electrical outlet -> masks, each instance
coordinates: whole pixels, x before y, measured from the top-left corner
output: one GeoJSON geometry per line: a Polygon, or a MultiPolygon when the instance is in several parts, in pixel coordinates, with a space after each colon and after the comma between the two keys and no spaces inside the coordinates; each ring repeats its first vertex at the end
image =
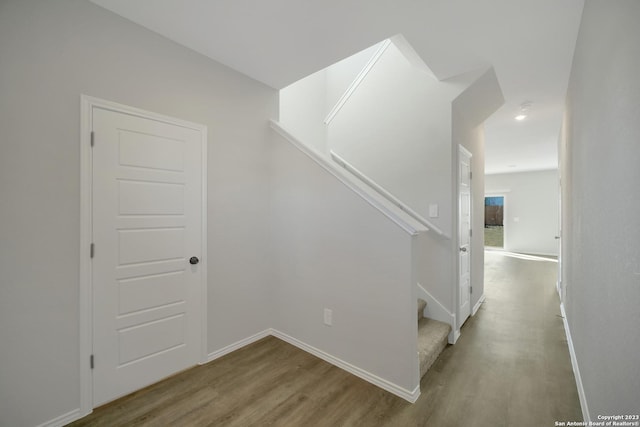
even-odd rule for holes
{"type": "Polygon", "coordinates": [[[332,310],[327,308],[325,308],[324,311],[324,324],[328,326],[332,326],[332,310]]]}

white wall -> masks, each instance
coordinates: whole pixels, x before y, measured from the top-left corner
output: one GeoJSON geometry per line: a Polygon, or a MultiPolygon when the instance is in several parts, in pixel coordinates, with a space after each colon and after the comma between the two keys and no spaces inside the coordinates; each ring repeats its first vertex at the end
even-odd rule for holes
{"type": "Polygon", "coordinates": [[[326,97],[328,110],[327,115],[349,88],[364,68],[381,46],[381,42],[359,52],[332,65],[326,69],[327,74],[326,97]]]}
{"type": "Polygon", "coordinates": [[[392,383],[410,393],[418,384],[417,376],[415,302],[413,291],[411,258],[412,236],[283,139],[276,135],[274,139],[272,192],[273,202],[271,209],[273,252],[276,258],[275,264],[274,297],[275,302],[273,327],[279,331],[392,383]],[[323,325],[323,308],[333,309],[333,327],[323,325]]]}
{"type": "Polygon", "coordinates": [[[433,219],[434,224],[449,234],[452,226],[451,215],[451,102],[463,88],[439,82],[409,63],[399,50],[392,43],[330,124],[328,131],[328,147],[421,215],[428,217],[429,203],[439,204],[440,216],[433,219]]]}
{"type": "MultiPolygon", "coordinates": [[[[409,62],[397,46],[392,43],[326,129],[317,126],[326,115],[321,113],[322,91],[326,92],[327,113],[379,48],[374,46],[294,84],[281,91],[281,124],[309,146],[324,154],[332,149],[398,198],[426,217],[429,204],[436,203],[439,207],[439,217],[430,219],[453,238],[443,239],[432,234],[418,238],[416,249],[419,253],[429,255],[416,264],[416,277],[438,300],[455,314],[456,304],[457,259],[451,254],[457,254],[457,231],[452,220],[457,214],[456,178],[457,168],[457,148],[460,143],[473,153],[472,166],[476,177],[473,181],[474,229],[483,229],[484,163],[484,146],[482,122],[503,103],[503,99],[493,70],[477,70],[444,82],[437,81],[421,67],[409,62]]],[[[483,295],[484,250],[482,233],[478,232],[472,239],[472,305],[476,304],[483,295]]]]}
{"type": "Polygon", "coordinates": [[[591,419],[596,421],[599,414],[638,414],[640,410],[640,366],[638,355],[640,351],[640,310],[640,200],[638,186],[640,179],[640,84],[637,73],[640,68],[639,27],[640,3],[634,0],[619,0],[606,2],[586,0],[569,82],[563,138],[560,145],[563,192],[563,283],[565,287],[565,307],[583,387],[583,392],[591,419]]]}
{"type": "Polygon", "coordinates": [[[271,315],[267,283],[271,273],[268,246],[269,156],[267,119],[277,116],[277,92],[83,0],[35,1],[0,1],[0,300],[0,426],[34,426],[79,408],[78,328],[80,173],[80,94],[86,94],[208,125],[209,227],[209,352],[262,330],[271,315]]]}
{"type": "Polygon", "coordinates": [[[327,137],[327,126],[323,123],[328,112],[327,103],[327,70],[321,70],[280,90],[280,109],[279,122],[293,135],[319,153],[329,156],[326,143],[327,137]]]}
{"type": "Polygon", "coordinates": [[[327,145],[327,126],[324,121],[329,113],[378,49],[379,44],[370,47],[300,80],[280,90],[280,110],[279,123],[283,126],[293,135],[319,153],[329,156],[329,151],[327,145]]]}
{"type": "Polygon", "coordinates": [[[505,237],[505,250],[516,252],[558,256],[558,242],[555,238],[559,232],[559,179],[557,170],[549,170],[504,174],[493,174],[485,176],[485,195],[505,195],[504,225],[505,237]]]}

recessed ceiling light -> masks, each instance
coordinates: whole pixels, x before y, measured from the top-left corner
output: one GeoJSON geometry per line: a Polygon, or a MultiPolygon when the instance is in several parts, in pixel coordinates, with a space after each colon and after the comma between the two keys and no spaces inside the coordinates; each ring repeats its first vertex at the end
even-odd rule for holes
{"type": "Polygon", "coordinates": [[[532,103],[530,102],[532,101],[524,101],[519,107],[518,112],[515,116],[514,118],[515,120],[520,121],[524,120],[527,116],[532,103]]]}

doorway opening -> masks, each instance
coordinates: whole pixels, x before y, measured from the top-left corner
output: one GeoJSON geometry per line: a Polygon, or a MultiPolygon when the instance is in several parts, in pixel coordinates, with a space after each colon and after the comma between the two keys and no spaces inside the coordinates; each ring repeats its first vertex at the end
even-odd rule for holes
{"type": "Polygon", "coordinates": [[[504,196],[485,196],[485,213],[484,236],[485,247],[498,248],[504,248],[504,206],[505,200],[504,196]]]}

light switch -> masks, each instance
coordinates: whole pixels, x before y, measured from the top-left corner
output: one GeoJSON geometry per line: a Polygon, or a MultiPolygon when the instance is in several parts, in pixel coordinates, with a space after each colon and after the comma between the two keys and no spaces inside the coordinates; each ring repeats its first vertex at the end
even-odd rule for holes
{"type": "Polygon", "coordinates": [[[439,214],[438,211],[438,204],[430,204],[429,207],[429,217],[432,218],[437,218],[439,214]]]}
{"type": "Polygon", "coordinates": [[[332,324],[332,310],[327,308],[325,308],[324,311],[324,324],[328,326],[331,326],[332,324]]]}

